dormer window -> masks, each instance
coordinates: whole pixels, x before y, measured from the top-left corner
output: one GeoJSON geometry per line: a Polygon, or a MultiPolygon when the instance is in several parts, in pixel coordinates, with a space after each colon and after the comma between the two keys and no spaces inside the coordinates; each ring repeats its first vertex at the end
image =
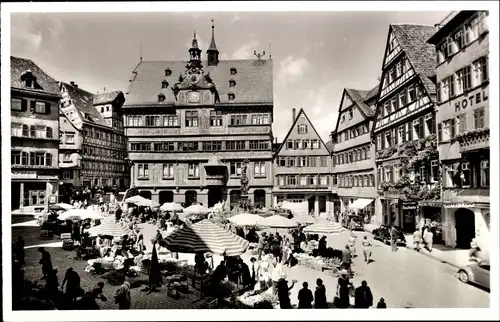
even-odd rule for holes
{"type": "Polygon", "coordinates": [[[235,94],[233,93],[228,93],[228,99],[229,101],[233,101],[235,98],[235,94]]]}
{"type": "Polygon", "coordinates": [[[162,83],[162,89],[164,89],[168,88],[169,84],[167,80],[163,80],[162,83]]]}
{"type": "Polygon", "coordinates": [[[232,67],[231,69],[230,67],[230,75],[236,75],[237,73],[237,72],[236,68],[232,67]]]}
{"type": "Polygon", "coordinates": [[[21,81],[24,82],[25,87],[29,88],[33,88],[35,87],[36,77],[32,74],[31,70],[27,69],[21,76],[21,81]]]}
{"type": "Polygon", "coordinates": [[[236,81],[234,80],[229,80],[229,87],[235,87],[236,83],[236,81]]]}
{"type": "Polygon", "coordinates": [[[165,101],[165,95],[160,93],[158,96],[158,102],[160,102],[160,103],[165,101]]]}
{"type": "Polygon", "coordinates": [[[166,70],[165,68],[165,75],[166,77],[171,76],[172,72],[168,67],[166,70]]]}

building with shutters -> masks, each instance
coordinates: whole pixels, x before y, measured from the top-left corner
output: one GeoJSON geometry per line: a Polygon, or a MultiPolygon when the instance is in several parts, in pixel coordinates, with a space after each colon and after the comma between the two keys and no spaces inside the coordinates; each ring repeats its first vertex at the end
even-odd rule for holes
{"type": "Polygon", "coordinates": [[[272,60],[259,56],[254,59],[240,60],[219,60],[219,54],[214,37],[214,26],[212,26],[212,37],[205,60],[195,34],[186,61],[141,61],[133,71],[123,110],[125,115],[125,132],[129,143],[128,156],[133,163],[131,172],[132,184],[136,186],[142,196],[161,203],[174,201],[187,205],[197,202],[207,206],[223,201],[227,208],[237,205],[239,200],[243,162],[248,159],[249,201],[270,208],[272,201],[272,148],[273,138],[271,126],[273,118],[273,93],[272,60]]]}
{"type": "Polygon", "coordinates": [[[377,188],[380,197],[384,224],[396,224],[410,233],[424,222],[431,223],[436,226],[435,242],[440,242],[441,207],[440,202],[440,171],[437,147],[435,113],[436,106],[435,65],[435,49],[426,41],[435,33],[436,28],[432,26],[410,25],[390,25],[388,35],[382,70],[373,135],[376,153],[377,188]]]}
{"type": "Polygon", "coordinates": [[[60,103],[60,144],[59,157],[60,177],[62,184],[61,195],[67,200],[75,188],[86,187],[90,188],[101,187],[105,190],[118,189],[125,190],[130,184],[128,163],[126,159],[127,153],[126,139],[124,134],[123,119],[121,110],[124,100],[124,94],[120,91],[98,94],[93,94],[80,88],[73,82],[68,83],[60,82],[60,89],[62,97],[60,103]]]}
{"type": "Polygon", "coordinates": [[[367,223],[381,224],[381,206],[376,187],[375,174],[375,148],[372,143],[371,136],[371,131],[374,126],[376,103],[379,87],[378,84],[374,89],[366,90],[344,89],[338,112],[339,117],[335,128],[332,132],[334,174],[336,178],[333,188],[338,195],[340,202],[339,213],[345,213],[352,210],[363,216],[367,223]]]}
{"type": "Polygon", "coordinates": [[[287,135],[275,154],[274,171],[273,206],[281,202],[286,201],[297,203],[307,202],[307,213],[313,212],[317,216],[323,213],[333,213],[332,174],[332,163],[330,151],[317,132],[302,108],[296,116],[296,109],[292,108],[292,125],[287,135]]]}
{"type": "Polygon", "coordinates": [[[11,207],[13,211],[24,213],[36,213],[47,210],[49,203],[57,203],[59,182],[58,173],[59,121],[58,104],[61,97],[57,81],[44,72],[40,67],[31,60],[15,57],[11,57],[11,193],[11,207]]]}
{"type": "Polygon", "coordinates": [[[442,164],[442,195],[445,244],[448,246],[469,249],[472,238],[476,238],[482,249],[489,249],[490,225],[490,182],[489,75],[488,69],[489,53],[489,40],[488,11],[461,11],[453,13],[441,26],[439,30],[429,39],[429,43],[435,46],[436,50],[435,60],[438,89],[438,107],[437,116],[439,157],[442,164]]]}

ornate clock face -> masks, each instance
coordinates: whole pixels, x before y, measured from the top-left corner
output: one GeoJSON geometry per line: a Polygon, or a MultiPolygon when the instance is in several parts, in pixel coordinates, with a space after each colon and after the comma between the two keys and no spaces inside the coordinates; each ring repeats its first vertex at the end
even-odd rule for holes
{"type": "Polygon", "coordinates": [[[199,76],[194,74],[190,76],[190,80],[191,84],[197,84],[199,81],[199,76]]]}
{"type": "Polygon", "coordinates": [[[200,98],[199,93],[197,92],[190,92],[188,98],[189,96],[189,102],[196,103],[198,103],[200,98]]]}

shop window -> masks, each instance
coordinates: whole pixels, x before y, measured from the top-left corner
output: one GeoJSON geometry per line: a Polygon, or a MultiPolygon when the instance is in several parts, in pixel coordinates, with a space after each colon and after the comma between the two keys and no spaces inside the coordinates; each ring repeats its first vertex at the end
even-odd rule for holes
{"type": "Polygon", "coordinates": [[[432,161],[431,162],[431,183],[434,183],[439,181],[439,164],[438,160],[434,160],[432,161]]]}
{"type": "Polygon", "coordinates": [[[461,164],[461,168],[462,172],[461,176],[462,184],[463,187],[470,187],[471,185],[471,173],[470,164],[469,162],[465,162],[461,164]]]}
{"type": "Polygon", "coordinates": [[[490,185],[490,179],[489,164],[489,160],[482,160],[480,164],[480,186],[483,187],[489,187],[490,185]]]}

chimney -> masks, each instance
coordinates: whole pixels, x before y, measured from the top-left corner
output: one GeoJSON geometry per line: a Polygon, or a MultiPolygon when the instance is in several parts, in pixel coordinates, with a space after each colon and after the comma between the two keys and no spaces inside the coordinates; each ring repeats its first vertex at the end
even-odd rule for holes
{"type": "Polygon", "coordinates": [[[276,136],[275,138],[275,144],[277,144],[278,143],[277,138],[276,136]]]}
{"type": "Polygon", "coordinates": [[[71,80],[70,85],[76,88],[78,88],[78,86],[73,80],[72,82],[71,80]]]}
{"type": "Polygon", "coordinates": [[[294,108],[292,108],[292,118],[293,116],[292,122],[295,122],[296,116],[296,109],[294,108]]]}

